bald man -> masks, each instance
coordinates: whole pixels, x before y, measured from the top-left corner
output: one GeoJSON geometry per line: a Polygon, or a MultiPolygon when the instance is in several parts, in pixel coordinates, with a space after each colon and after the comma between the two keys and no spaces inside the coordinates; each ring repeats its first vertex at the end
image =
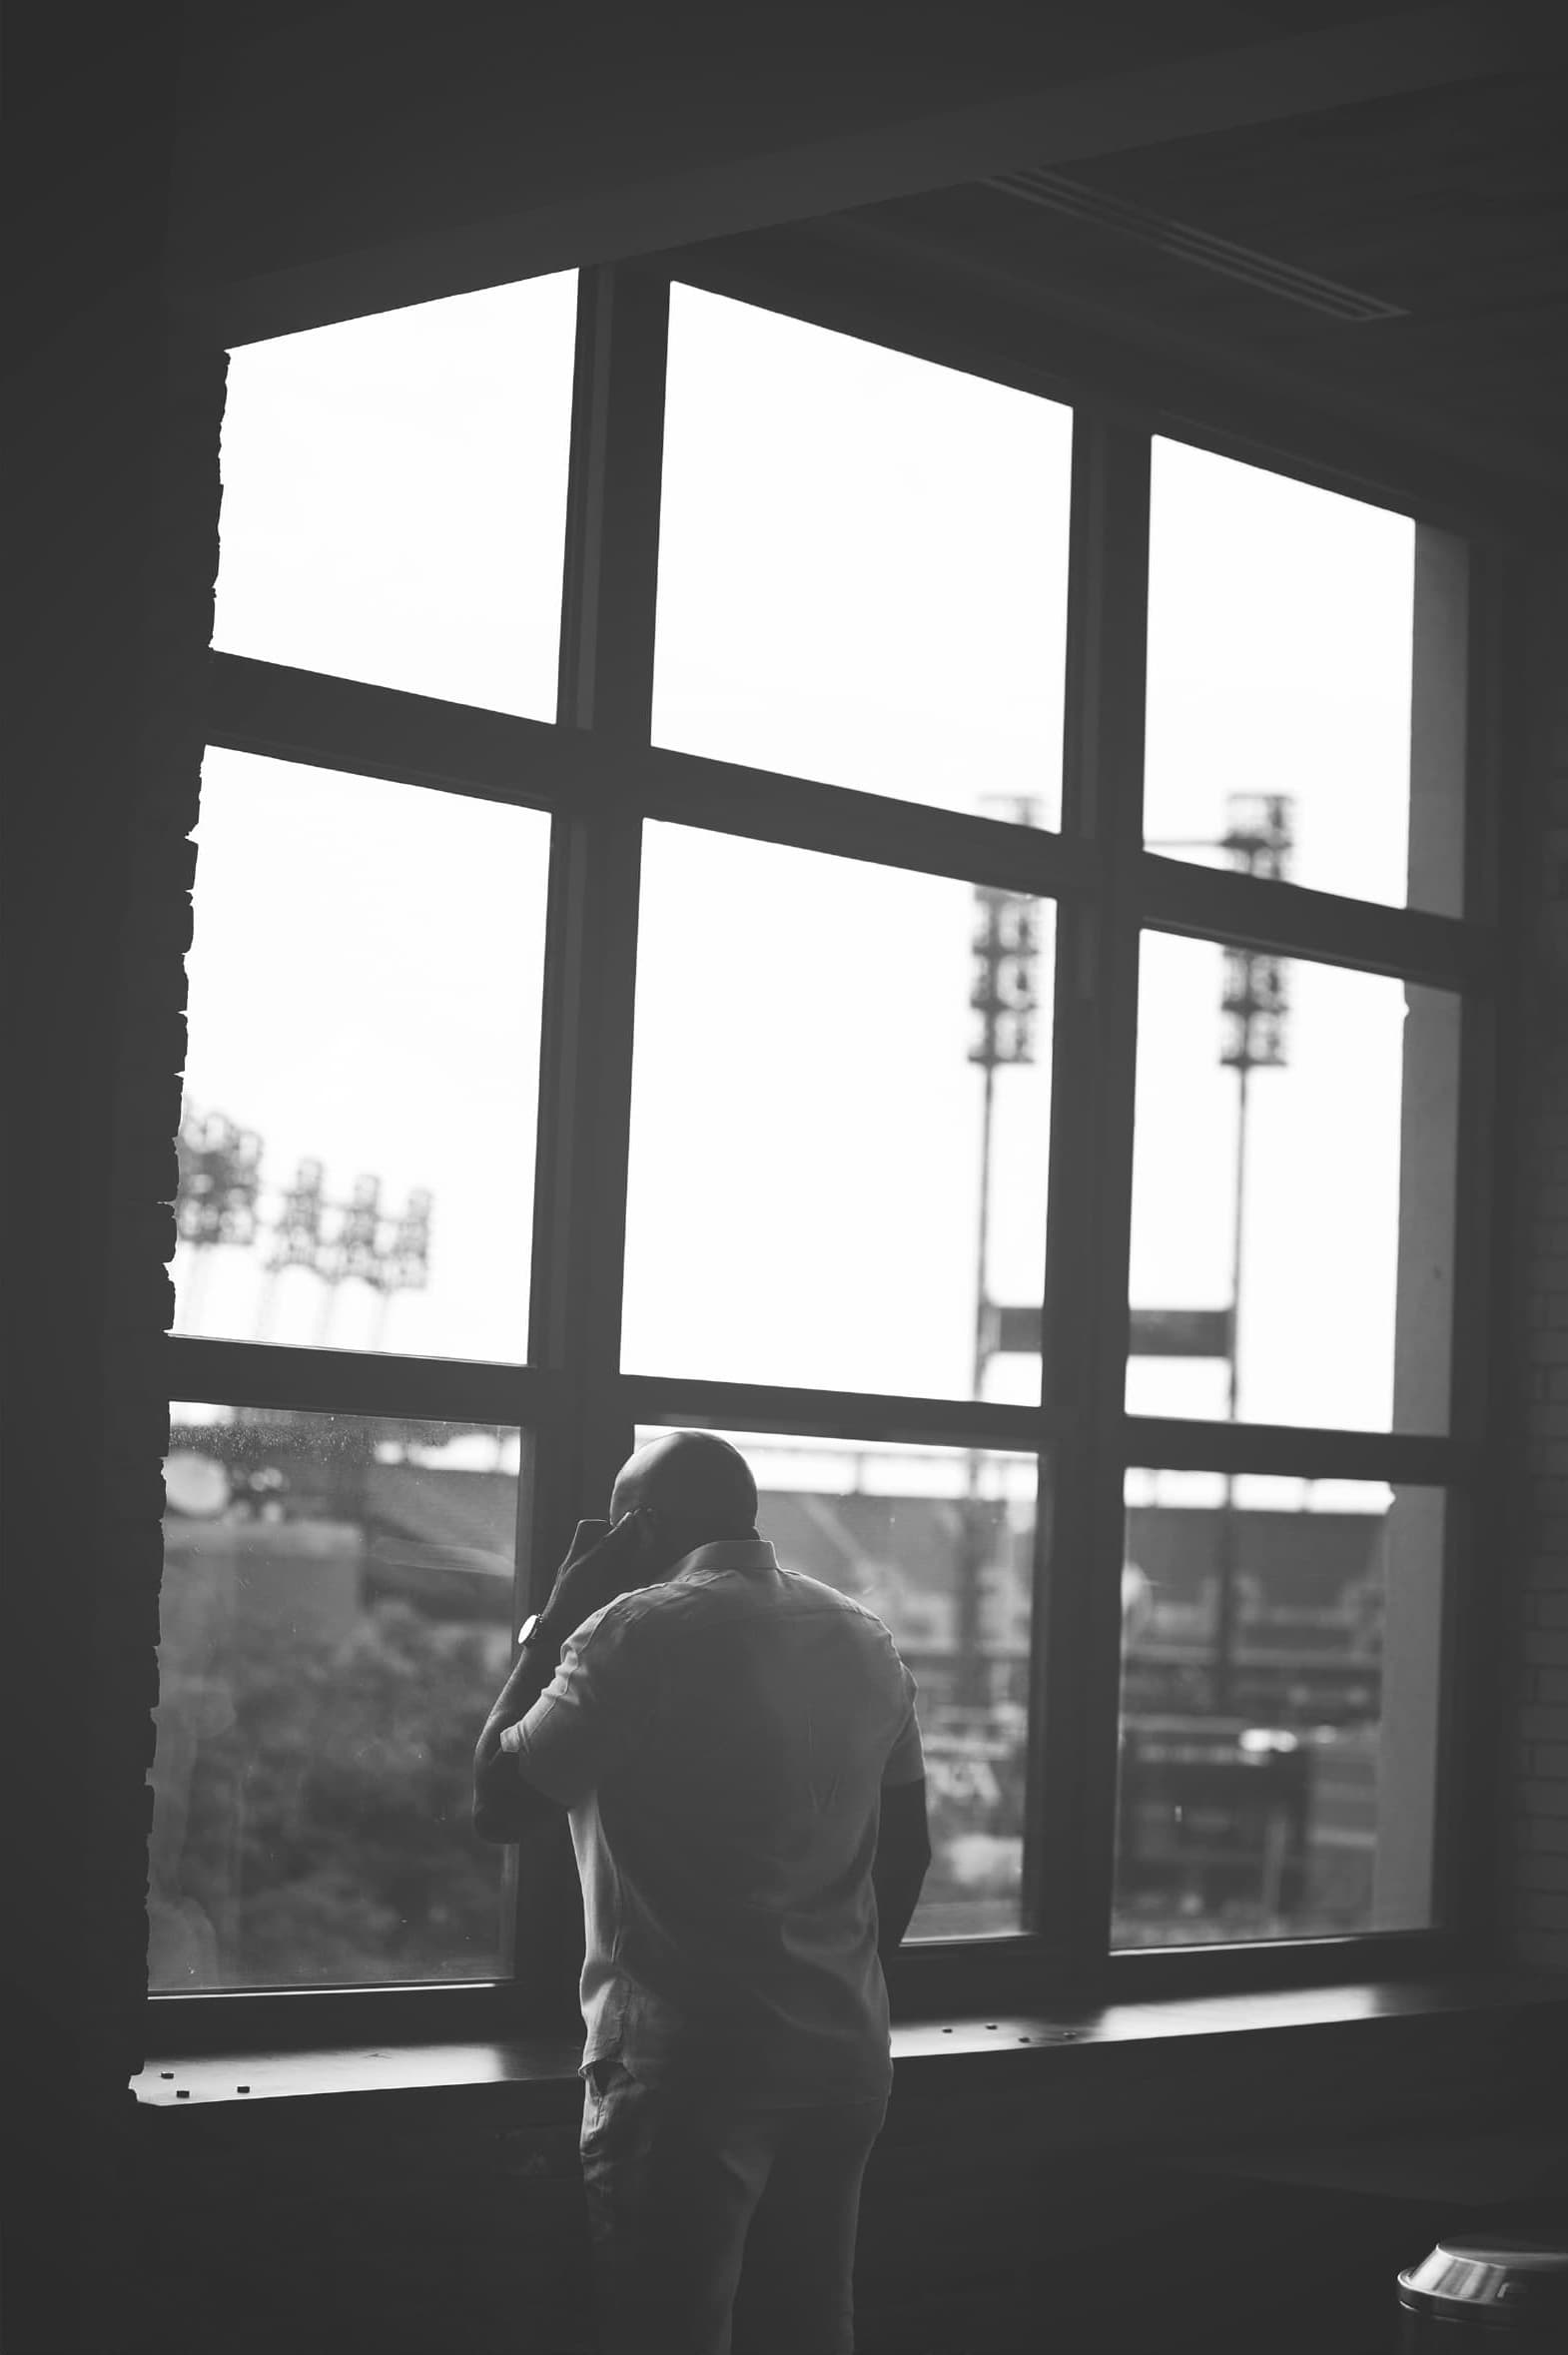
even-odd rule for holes
{"type": "Polygon", "coordinates": [[[756,1529],[757,1487],[741,1453],[711,1434],[679,1431],[638,1450],[615,1480],[608,1521],[582,1522],[544,1610],[524,1627],[520,1657],[482,1732],[475,1759],[475,1828],[483,1840],[511,1842],[552,1810],[567,1809],[584,1896],[582,2169],[588,2204],[602,2355],[728,2355],[743,2254],[767,2275],[757,2355],[848,2355],[854,2344],[851,2285],[861,2180],[892,2085],[884,1960],[904,1937],[931,1857],[914,1681],[880,1619],[836,1590],[781,1566],[756,1529]]]}

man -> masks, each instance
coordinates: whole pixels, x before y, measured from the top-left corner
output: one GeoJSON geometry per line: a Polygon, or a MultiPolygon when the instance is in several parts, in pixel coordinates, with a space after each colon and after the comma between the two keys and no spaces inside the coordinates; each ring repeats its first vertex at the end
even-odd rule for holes
{"type": "Polygon", "coordinates": [[[757,1488],[743,1456],[712,1434],[678,1431],[634,1453],[615,1481],[608,1523],[584,1522],[477,1745],[474,1822],[481,1839],[514,1841],[553,1806],[568,1809],[585,1904],[583,2159],[603,2355],[727,2355],[744,2249],[769,2275],[763,2338],[770,2355],[847,2355],[853,2346],[851,2281],[861,2179],[892,2085],[883,1962],[906,1932],[930,1858],[915,1683],[882,1623],[860,1604],[779,1564],[756,1530],[757,1488]]]}

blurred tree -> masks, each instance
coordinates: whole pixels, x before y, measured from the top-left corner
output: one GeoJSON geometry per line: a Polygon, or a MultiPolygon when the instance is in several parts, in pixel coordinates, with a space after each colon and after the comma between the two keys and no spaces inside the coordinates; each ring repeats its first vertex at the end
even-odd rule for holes
{"type": "Polygon", "coordinates": [[[371,1602],[346,1642],[283,1623],[251,1625],[229,1665],[233,1720],[201,1749],[181,1870],[181,1894],[199,1903],[216,1929],[223,1984],[351,1983],[490,1974],[499,1964],[499,1877],[495,1852],[479,1846],[469,1830],[471,1754],[494,1684],[489,1629],[433,1622],[404,1601],[371,1602]]]}

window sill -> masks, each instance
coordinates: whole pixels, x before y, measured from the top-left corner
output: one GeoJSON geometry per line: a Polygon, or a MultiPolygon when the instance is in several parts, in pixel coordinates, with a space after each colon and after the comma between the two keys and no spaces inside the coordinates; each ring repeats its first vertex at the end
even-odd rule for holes
{"type": "MultiPolygon", "coordinates": [[[[895,2025],[896,2118],[918,2130],[919,2115],[954,2102],[1029,2108],[1033,2133],[1065,2148],[1090,2140],[1184,2144],[1219,2139],[1327,2123],[1337,2136],[1390,2119],[1520,2117],[1557,2075],[1543,2055],[1568,2051],[1568,1980],[1502,1972],[1117,2003],[1049,2017],[1026,2011],[930,2018],[895,2025]],[[1037,2098],[1049,2082],[1049,2109],[1037,2098]]],[[[144,2112],[219,2111],[226,2126],[250,2109],[256,2132],[340,2127],[346,2134],[434,2120],[487,2128],[576,2123],[580,2044],[560,2037],[507,2037],[429,2042],[341,2043],[304,2049],[253,2048],[188,2058],[151,2057],[130,2086],[144,2112]]]]}

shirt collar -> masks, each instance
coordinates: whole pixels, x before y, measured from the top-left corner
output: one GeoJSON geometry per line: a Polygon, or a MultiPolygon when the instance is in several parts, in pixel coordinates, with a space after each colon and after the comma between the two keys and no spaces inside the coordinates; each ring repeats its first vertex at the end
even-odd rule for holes
{"type": "Polygon", "coordinates": [[[667,1574],[666,1583],[702,1575],[715,1575],[726,1571],[753,1572],[777,1571],[774,1544],[760,1538],[712,1541],[683,1556],[667,1574]]]}

